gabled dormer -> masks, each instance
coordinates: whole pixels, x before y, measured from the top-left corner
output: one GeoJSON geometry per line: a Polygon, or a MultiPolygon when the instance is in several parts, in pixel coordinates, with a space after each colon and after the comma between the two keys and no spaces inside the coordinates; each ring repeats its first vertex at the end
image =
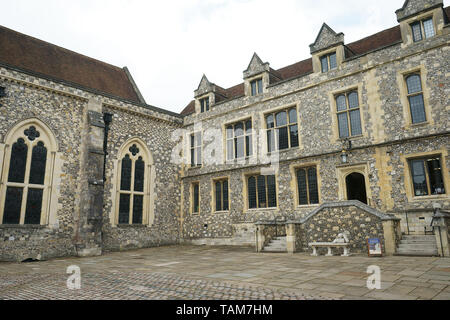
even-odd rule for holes
{"type": "Polygon", "coordinates": [[[426,39],[434,37],[443,33],[444,31],[445,20],[443,6],[443,0],[406,0],[402,8],[396,11],[397,19],[400,25],[403,43],[405,45],[410,45],[414,43],[420,42],[426,39]]]}
{"type": "Polygon", "coordinates": [[[333,30],[325,23],[324,23],[321,28],[317,37],[314,43],[310,45],[313,63],[313,69],[314,73],[325,73],[340,67],[345,58],[344,39],[344,33],[337,33],[333,30]]]}
{"type": "Polygon", "coordinates": [[[226,93],[224,89],[210,82],[204,74],[196,91],[195,89],[195,107],[196,113],[204,113],[210,111],[212,107],[215,104],[219,102],[227,99],[226,93]]]}
{"type": "Polygon", "coordinates": [[[272,83],[281,80],[281,78],[274,70],[270,68],[270,64],[267,62],[263,62],[255,52],[247,68],[243,73],[245,92],[245,96],[256,96],[267,92],[267,86],[272,83]]]}

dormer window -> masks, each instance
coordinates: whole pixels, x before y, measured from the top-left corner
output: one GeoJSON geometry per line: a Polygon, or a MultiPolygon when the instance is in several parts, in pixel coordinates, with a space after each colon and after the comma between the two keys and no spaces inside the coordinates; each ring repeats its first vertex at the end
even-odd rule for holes
{"type": "Polygon", "coordinates": [[[201,113],[206,112],[210,110],[210,106],[209,97],[205,97],[207,98],[200,99],[200,111],[201,113]]]}
{"type": "Polygon", "coordinates": [[[322,56],[321,59],[320,57],[322,69],[322,73],[328,72],[329,70],[336,69],[337,67],[336,51],[332,53],[322,56]]]}
{"type": "Polygon", "coordinates": [[[260,79],[256,79],[250,82],[251,86],[251,95],[254,96],[258,95],[263,93],[263,82],[262,78],[258,78],[260,79]]]}
{"type": "Polygon", "coordinates": [[[411,24],[412,33],[414,42],[422,41],[425,37],[425,39],[433,37],[435,35],[435,31],[432,18],[428,18],[411,24]]]}

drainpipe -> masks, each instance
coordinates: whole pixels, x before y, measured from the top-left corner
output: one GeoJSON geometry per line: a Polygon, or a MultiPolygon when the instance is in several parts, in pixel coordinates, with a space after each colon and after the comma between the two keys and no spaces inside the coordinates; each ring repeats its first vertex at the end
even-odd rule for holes
{"type": "Polygon", "coordinates": [[[108,138],[108,134],[110,129],[110,125],[112,121],[113,114],[109,113],[104,113],[103,115],[103,119],[105,124],[104,133],[104,141],[103,145],[104,157],[103,176],[103,181],[105,184],[106,180],[106,161],[108,153],[107,150],[108,138]]]}

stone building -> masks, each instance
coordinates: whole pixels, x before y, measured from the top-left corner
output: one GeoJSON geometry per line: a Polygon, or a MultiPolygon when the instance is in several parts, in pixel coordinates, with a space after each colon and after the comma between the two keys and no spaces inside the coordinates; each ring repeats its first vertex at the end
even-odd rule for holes
{"type": "Polygon", "coordinates": [[[0,260],[21,260],[73,255],[95,255],[105,251],[189,242],[199,244],[248,244],[262,250],[281,240],[281,249],[290,252],[309,251],[308,244],[313,241],[328,242],[344,231],[349,231],[353,252],[365,252],[367,238],[380,238],[385,254],[420,254],[449,256],[450,201],[449,74],[450,7],[444,8],[442,0],[407,0],[396,13],[399,25],[352,43],[345,43],[344,35],[324,24],[311,47],[311,58],[277,70],[254,54],[243,76],[244,82],[226,90],[203,77],[190,104],[179,115],[148,105],[142,97],[128,70],[115,67],[4,28],[0,32],[0,260]]]}

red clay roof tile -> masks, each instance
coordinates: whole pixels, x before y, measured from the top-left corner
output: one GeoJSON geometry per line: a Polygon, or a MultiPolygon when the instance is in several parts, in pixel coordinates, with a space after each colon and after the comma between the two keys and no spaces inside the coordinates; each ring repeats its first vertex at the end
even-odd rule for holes
{"type": "Polygon", "coordinates": [[[139,103],[139,99],[133,87],[124,70],[120,68],[85,56],[43,41],[17,32],[0,25],[0,62],[4,63],[11,66],[59,80],[78,85],[117,97],[139,103]]]}

